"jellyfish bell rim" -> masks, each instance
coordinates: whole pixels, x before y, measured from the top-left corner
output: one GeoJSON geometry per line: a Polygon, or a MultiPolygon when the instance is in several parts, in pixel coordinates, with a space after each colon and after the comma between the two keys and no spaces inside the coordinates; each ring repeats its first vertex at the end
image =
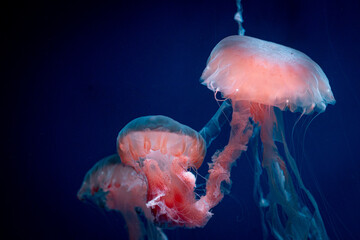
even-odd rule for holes
{"type": "Polygon", "coordinates": [[[148,151],[160,151],[163,155],[172,154],[178,157],[182,154],[185,154],[189,159],[188,168],[194,167],[197,169],[201,166],[206,154],[206,143],[202,136],[195,130],[190,127],[180,123],[169,117],[161,115],[153,115],[149,116],[143,116],[135,119],[126,124],[120,132],[119,132],[116,143],[118,153],[123,163],[136,167],[139,162],[140,165],[140,160],[150,153],[148,151]],[[137,138],[141,137],[140,145],[147,149],[139,151],[131,151],[133,144],[138,144],[139,142],[130,138],[133,136],[137,138]],[[182,144],[182,150],[174,154],[173,150],[177,152],[176,147],[171,148],[171,143],[176,144],[182,144]],[[164,149],[158,147],[154,147],[154,142],[161,141],[155,144],[170,144],[164,149]],[[164,135],[171,135],[171,137],[167,137],[164,141],[164,135]],[[184,141],[178,143],[175,141],[184,141]]]}

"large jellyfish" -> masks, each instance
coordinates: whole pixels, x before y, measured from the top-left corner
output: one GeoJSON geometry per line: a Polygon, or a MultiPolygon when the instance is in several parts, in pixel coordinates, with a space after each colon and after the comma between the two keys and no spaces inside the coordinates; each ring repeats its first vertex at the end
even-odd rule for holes
{"type": "Polygon", "coordinates": [[[326,231],[315,200],[302,181],[295,161],[291,156],[286,143],[283,127],[281,111],[288,109],[293,112],[299,111],[303,114],[310,114],[315,111],[323,112],[328,104],[334,104],[335,102],[327,77],[319,66],[305,54],[293,49],[274,43],[250,37],[237,35],[228,37],[219,42],[213,50],[201,78],[203,84],[216,93],[221,92],[224,97],[232,100],[233,114],[231,124],[231,134],[229,143],[222,152],[214,157],[214,161],[219,162],[218,158],[238,158],[240,152],[246,149],[244,145],[249,141],[249,125],[256,126],[255,133],[260,131],[260,137],[262,145],[255,139],[253,143],[253,149],[258,165],[256,173],[256,192],[263,218],[263,225],[265,234],[268,225],[274,237],[278,239],[327,239],[326,231]],[[259,182],[262,167],[266,170],[268,178],[269,192],[265,198],[259,182]],[[300,188],[305,194],[312,206],[307,206],[299,196],[300,188]],[[282,144],[285,152],[281,157],[276,143],[282,144]],[[225,153],[230,149],[231,154],[225,153]],[[299,188],[294,187],[295,182],[299,188]]]}
{"type": "Polygon", "coordinates": [[[203,161],[207,148],[220,132],[222,126],[231,112],[229,101],[225,101],[216,113],[199,133],[193,129],[165,116],[149,116],[137,118],[125,126],[120,132],[117,139],[117,147],[120,158],[115,155],[100,161],[86,175],[82,186],[78,193],[78,198],[82,200],[89,200],[109,210],[114,210],[122,213],[127,224],[130,239],[142,239],[146,237],[150,239],[167,239],[159,227],[203,227],[212,215],[210,211],[222,198],[221,183],[222,179],[229,180],[226,168],[220,170],[220,165],[211,169],[206,195],[198,198],[194,192],[196,185],[196,177],[190,170],[199,168],[203,161]],[[140,218],[144,219],[146,224],[141,223],[140,218]]]}

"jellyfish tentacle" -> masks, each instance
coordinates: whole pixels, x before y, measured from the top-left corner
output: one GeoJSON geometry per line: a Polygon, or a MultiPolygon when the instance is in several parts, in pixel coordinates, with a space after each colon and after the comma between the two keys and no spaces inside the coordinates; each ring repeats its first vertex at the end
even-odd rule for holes
{"type": "MultiPolygon", "coordinates": [[[[298,171],[294,160],[291,156],[287,148],[284,135],[281,116],[279,116],[280,124],[272,106],[266,111],[257,111],[256,120],[260,122],[261,128],[260,136],[263,144],[262,161],[262,166],[268,174],[269,192],[267,199],[268,205],[263,206],[267,208],[266,213],[266,220],[274,236],[279,239],[304,239],[308,238],[313,239],[327,239],[326,231],[324,227],[316,205],[311,201],[314,200],[303,184],[298,171]],[[299,197],[290,174],[287,167],[287,162],[295,176],[295,180],[308,196],[315,209],[314,216],[307,207],[299,197]],[[278,148],[275,143],[274,139],[284,145],[285,155],[285,160],[279,153],[278,148]]],[[[269,108],[265,106],[257,106],[261,108],[269,108]]],[[[261,188],[259,183],[256,188],[261,188]]]]}
{"type": "Polygon", "coordinates": [[[287,163],[289,163],[290,168],[293,173],[295,177],[296,182],[298,183],[300,188],[304,191],[312,206],[314,210],[313,216],[312,218],[310,232],[314,239],[328,239],[328,237],[325,226],[322,219],[318,206],[315,199],[308,189],[305,186],[303,182],[295,160],[292,156],[287,145],[283,128],[284,124],[283,123],[282,113],[276,109],[275,113],[277,121],[279,122],[278,127],[279,125],[279,130],[281,134],[281,140],[284,147],[284,150],[287,163]]]}
{"type": "Polygon", "coordinates": [[[232,109],[230,100],[225,100],[214,115],[208,122],[199,132],[200,134],[204,139],[206,143],[206,147],[208,148],[211,144],[213,140],[217,138],[217,137],[220,133],[223,126],[228,120],[232,112],[232,109]]]}
{"type": "Polygon", "coordinates": [[[264,211],[266,207],[269,207],[269,203],[268,201],[264,196],[263,190],[261,184],[261,176],[263,172],[263,169],[261,165],[260,152],[261,143],[260,140],[260,129],[261,127],[257,124],[255,125],[254,126],[254,130],[253,135],[249,143],[249,151],[252,153],[248,155],[252,158],[253,158],[254,164],[254,185],[253,196],[255,200],[255,202],[259,204],[258,205],[260,211],[262,231],[263,231],[263,239],[267,239],[268,237],[268,231],[265,220],[265,211],[264,211]]]}
{"type": "MultiPolygon", "coordinates": [[[[261,136],[263,144],[263,162],[262,164],[268,175],[269,189],[268,201],[270,202],[269,208],[267,216],[267,221],[270,226],[274,236],[280,239],[283,238],[304,239],[308,237],[310,225],[310,216],[301,209],[301,204],[297,195],[290,176],[289,175],[284,161],[279,154],[277,147],[272,138],[272,127],[266,126],[262,129],[261,136]],[[285,213],[285,217],[281,216],[285,213]]],[[[272,112],[271,116],[274,120],[273,124],[276,124],[276,120],[274,117],[274,113],[272,112]]]]}
{"type": "Polygon", "coordinates": [[[240,156],[242,152],[247,150],[247,144],[252,134],[253,127],[249,119],[251,117],[250,112],[250,105],[246,101],[242,102],[233,101],[232,103],[233,109],[232,120],[230,124],[232,129],[227,146],[220,152],[216,152],[212,158],[212,163],[210,164],[209,177],[206,186],[206,195],[201,198],[200,201],[205,202],[208,206],[209,209],[218,204],[222,199],[224,195],[221,189],[221,183],[225,181],[230,185],[230,172],[232,165],[240,156]]]}
{"type": "Polygon", "coordinates": [[[127,224],[126,223],[126,227],[128,231],[129,236],[129,240],[136,240],[143,239],[146,233],[145,231],[145,227],[138,217],[138,215],[135,210],[136,209],[132,209],[132,210],[127,212],[127,214],[123,214],[124,219],[127,224]]]}

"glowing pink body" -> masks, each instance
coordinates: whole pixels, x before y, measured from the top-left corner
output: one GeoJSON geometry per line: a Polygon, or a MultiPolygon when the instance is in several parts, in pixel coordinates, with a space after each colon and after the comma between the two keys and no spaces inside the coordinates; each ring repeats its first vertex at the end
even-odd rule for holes
{"type": "Polygon", "coordinates": [[[86,175],[83,183],[78,193],[78,198],[81,200],[89,200],[100,206],[121,212],[127,224],[129,235],[129,239],[133,240],[140,239],[147,234],[137,215],[136,208],[140,208],[147,219],[152,219],[151,213],[146,206],[146,194],[147,188],[146,179],[142,175],[138,173],[131,167],[122,164],[118,156],[113,155],[98,162],[86,175]]]}
{"type": "Polygon", "coordinates": [[[325,110],[327,104],[335,102],[327,77],[319,66],[304,53],[288,47],[274,43],[246,36],[230,36],[219,42],[210,55],[207,66],[202,74],[203,84],[213,91],[217,91],[222,93],[224,97],[239,101],[241,100],[279,107],[281,109],[287,107],[292,111],[303,111],[309,113],[316,109],[317,111],[321,112],[325,110]]]}
{"type": "Polygon", "coordinates": [[[195,189],[195,177],[189,170],[193,168],[197,169],[201,164],[206,153],[206,144],[203,139],[196,131],[169,118],[162,116],[151,116],[136,119],[123,128],[123,130],[119,133],[117,145],[119,154],[124,163],[131,166],[146,177],[148,186],[147,193],[147,202],[146,206],[150,209],[154,217],[154,221],[159,225],[172,227],[176,226],[197,227],[205,225],[210,216],[209,209],[196,204],[195,189]]]}
{"type": "MultiPolygon", "coordinates": [[[[315,111],[321,112],[325,111],[327,104],[334,104],[335,100],[330,87],[328,79],[320,67],[305,54],[293,49],[277,44],[246,36],[230,36],[219,42],[213,50],[210,56],[206,67],[202,75],[202,83],[216,93],[221,92],[224,97],[232,99],[233,113],[231,124],[232,129],[229,143],[219,157],[230,148],[233,153],[244,151],[244,145],[251,136],[247,130],[251,128],[250,119],[257,124],[255,133],[260,132],[259,136],[262,144],[261,152],[256,141],[253,147],[255,163],[260,165],[260,159],[262,159],[261,165],[266,171],[268,176],[269,192],[265,198],[260,182],[261,167],[256,168],[255,190],[258,195],[260,209],[262,213],[264,229],[268,226],[273,234],[278,239],[305,239],[309,238],[322,239],[327,239],[326,231],[315,200],[302,181],[296,163],[287,147],[283,127],[281,110],[299,111],[303,114],[309,114],[315,111]],[[288,166],[293,171],[295,181],[306,195],[312,206],[309,208],[315,210],[311,213],[307,205],[299,197],[288,170],[288,166]],[[285,155],[280,156],[276,143],[283,144],[285,155]]],[[[240,154],[235,155],[224,154],[228,161],[236,159],[240,154]]],[[[219,162],[216,155],[215,162],[219,162]]]]}
{"type": "MultiPolygon", "coordinates": [[[[116,162],[114,157],[102,160],[91,169],[86,176],[83,185],[78,194],[79,199],[90,199],[100,205],[104,205],[108,209],[120,211],[124,216],[129,229],[129,235],[131,239],[137,239],[147,234],[137,216],[136,208],[140,208],[148,221],[162,227],[203,227],[211,217],[210,210],[222,199],[221,186],[221,181],[229,181],[229,164],[223,162],[213,165],[207,185],[207,194],[199,199],[195,196],[196,178],[189,169],[196,169],[200,167],[206,153],[206,143],[201,135],[196,131],[169,118],[162,116],[149,116],[136,119],[125,126],[119,134],[117,141],[117,147],[120,158],[116,162]]],[[[163,235],[160,229],[157,229],[158,235],[162,239],[163,235]]]]}

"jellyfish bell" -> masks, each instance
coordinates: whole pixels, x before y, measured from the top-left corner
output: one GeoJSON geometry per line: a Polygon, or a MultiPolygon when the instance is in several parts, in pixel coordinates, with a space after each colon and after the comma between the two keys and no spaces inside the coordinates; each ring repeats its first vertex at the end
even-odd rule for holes
{"type": "Polygon", "coordinates": [[[124,218],[129,235],[129,240],[145,239],[143,238],[164,240],[167,239],[165,235],[160,228],[156,227],[153,223],[153,218],[150,211],[146,206],[146,200],[147,184],[144,176],[136,172],[132,167],[124,165],[118,155],[112,155],[97,162],[86,174],[82,185],[77,195],[80,200],[90,202],[106,210],[120,212],[124,218]]]}
{"type": "MultiPolygon", "coordinates": [[[[231,123],[232,130],[228,144],[220,155],[230,149],[235,155],[224,154],[223,158],[230,162],[235,161],[245,149],[251,134],[245,134],[245,130],[250,129],[250,118],[258,124],[262,146],[262,156],[255,156],[255,159],[262,159],[261,165],[266,171],[268,176],[269,192],[265,200],[262,196],[261,184],[256,184],[256,190],[260,195],[259,204],[261,211],[266,211],[266,218],[267,224],[274,236],[279,239],[303,239],[308,238],[327,239],[326,231],[315,200],[302,181],[295,161],[291,156],[286,144],[283,127],[281,111],[288,109],[293,112],[298,111],[308,115],[314,111],[324,112],[328,104],[334,104],[335,100],[328,79],[320,67],[305,54],[293,49],[277,44],[246,36],[230,36],[219,42],[213,50],[201,78],[202,83],[215,92],[221,92],[224,97],[231,99],[233,108],[233,115],[231,123]],[[298,196],[293,180],[295,180],[304,193],[313,207],[308,207],[298,196]],[[285,156],[280,155],[275,141],[284,145],[285,156]],[[314,209],[312,214],[308,208],[314,209]]],[[[256,174],[258,178],[261,173],[261,167],[256,174]]]]}
{"type": "Polygon", "coordinates": [[[206,143],[202,136],[194,130],[170,118],[163,116],[148,116],[138,118],[132,121],[123,128],[119,134],[117,140],[118,152],[124,163],[134,168],[138,173],[142,174],[146,177],[148,187],[146,205],[151,211],[157,224],[163,227],[173,227],[177,226],[194,227],[203,226],[211,216],[207,209],[200,209],[196,204],[197,199],[194,192],[195,188],[195,176],[191,173],[190,168],[199,168],[203,161],[206,151],[206,143]]]}
{"type": "Polygon", "coordinates": [[[247,101],[277,107],[284,110],[287,106],[292,111],[298,111],[308,113],[315,111],[323,112],[328,104],[334,104],[335,100],[331,90],[328,79],[320,67],[304,53],[285,46],[251,37],[245,36],[229,36],[218,43],[211,53],[206,67],[201,78],[203,84],[213,91],[221,92],[225,98],[229,98],[236,101],[247,101]]]}
{"type": "Polygon", "coordinates": [[[191,128],[176,121],[168,117],[159,115],[160,116],[150,116],[140,117],[127,124],[120,132],[117,139],[117,146],[118,152],[123,162],[128,165],[138,168],[147,155],[157,152],[170,158],[167,162],[164,158],[165,164],[174,159],[176,160],[183,159],[186,168],[192,167],[199,168],[203,161],[206,151],[206,143],[200,134],[191,128]]]}
{"type": "Polygon", "coordinates": [[[98,205],[112,209],[118,208],[121,207],[120,212],[132,208],[127,206],[134,204],[134,206],[142,207],[145,213],[146,212],[145,203],[146,198],[145,193],[147,188],[146,181],[143,176],[139,174],[132,168],[121,163],[120,158],[116,155],[112,155],[101,160],[92,167],[86,174],[82,185],[77,195],[80,200],[84,200],[95,201],[98,205]],[[114,199],[120,194],[124,195],[120,198],[123,200],[118,207],[116,201],[114,199]],[[125,193],[131,191],[135,193],[127,195],[125,193]],[[129,197],[129,199],[125,199],[125,197],[129,197]],[[135,200],[135,196],[137,196],[135,200]]]}

